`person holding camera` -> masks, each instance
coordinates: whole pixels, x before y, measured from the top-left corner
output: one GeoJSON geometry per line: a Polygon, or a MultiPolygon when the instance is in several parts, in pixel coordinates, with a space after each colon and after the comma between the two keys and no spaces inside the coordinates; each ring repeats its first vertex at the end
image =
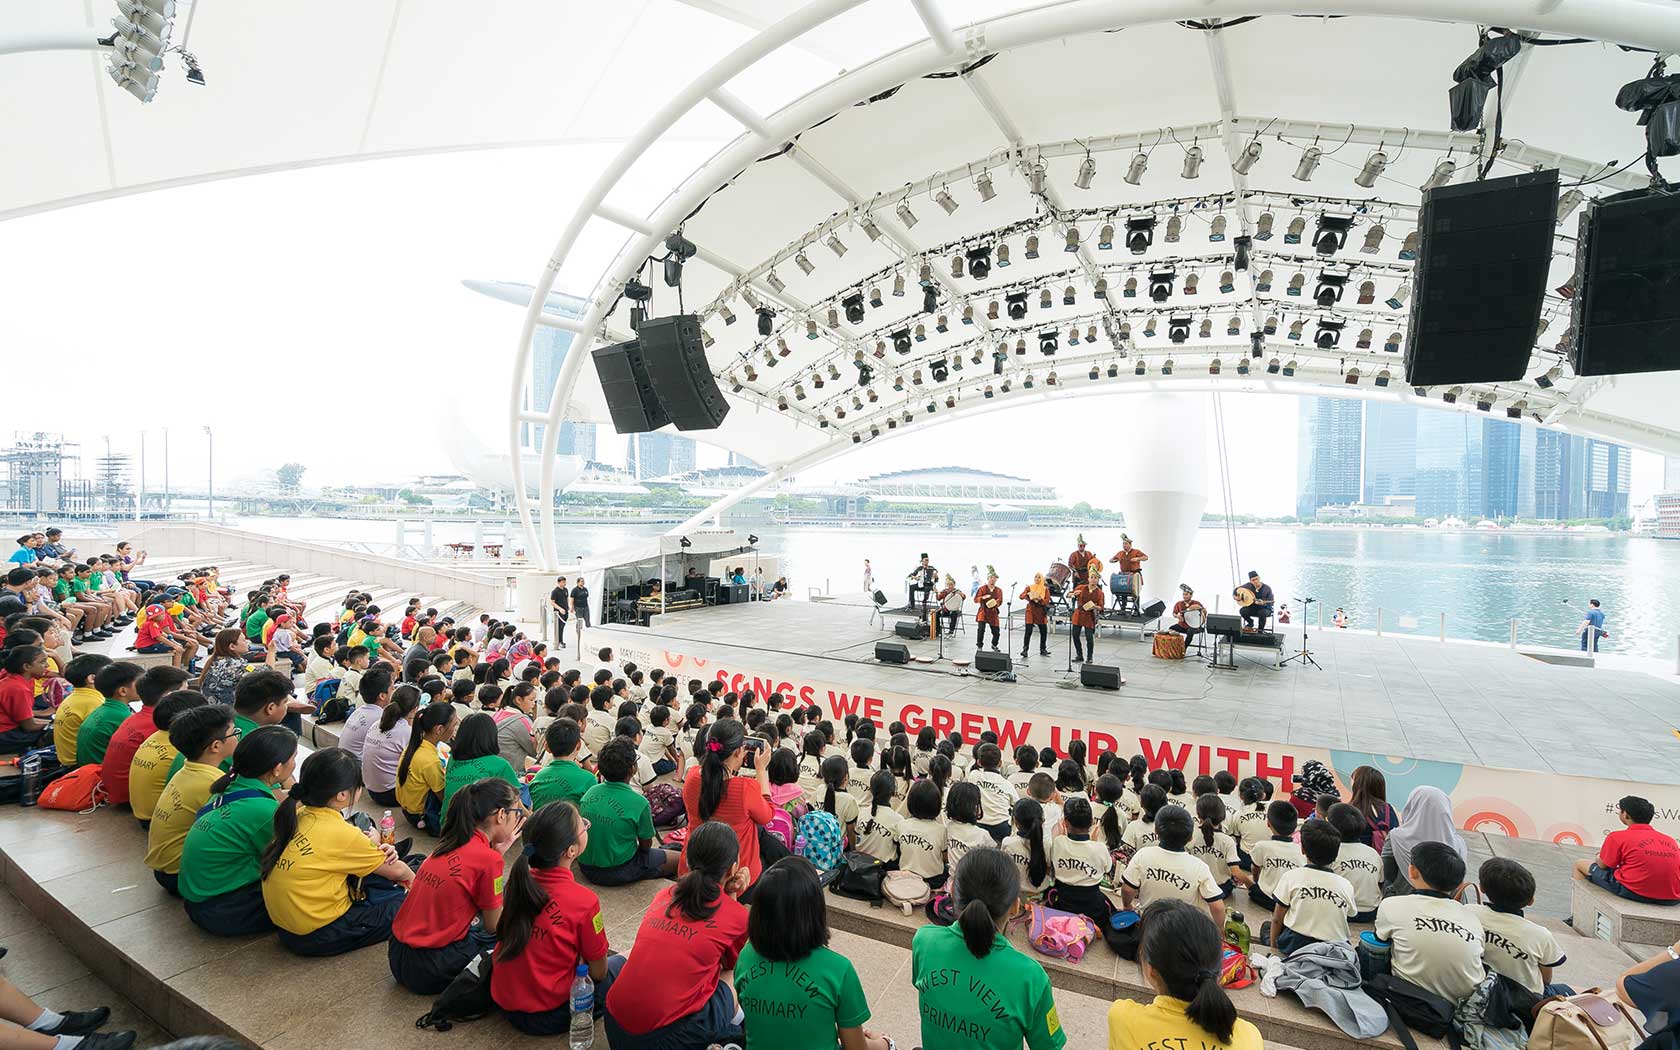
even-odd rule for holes
{"type": "MultiPolygon", "coordinates": [[[[712,820],[729,825],[739,841],[739,863],[750,875],[742,900],[748,903],[762,868],[759,828],[769,823],[775,810],[770,800],[771,788],[768,777],[768,762],[760,749],[765,741],[747,738],[742,723],[734,719],[725,719],[701,728],[695,744],[699,762],[689,769],[683,785],[683,800],[689,828],[712,820]],[[752,748],[751,777],[737,775],[748,759],[749,744],[752,748]]],[[[687,852],[679,861],[679,875],[688,872],[687,852]]]]}

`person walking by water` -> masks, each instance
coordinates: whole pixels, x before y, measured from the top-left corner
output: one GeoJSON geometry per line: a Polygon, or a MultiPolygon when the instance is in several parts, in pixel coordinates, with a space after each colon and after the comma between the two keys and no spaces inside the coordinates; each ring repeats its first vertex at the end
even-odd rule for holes
{"type": "Polygon", "coordinates": [[[865,558],[863,568],[863,590],[866,595],[872,595],[876,588],[874,576],[870,559],[865,558]]]}
{"type": "Polygon", "coordinates": [[[1582,651],[1598,652],[1601,638],[1607,637],[1609,632],[1604,630],[1605,614],[1598,599],[1590,599],[1589,608],[1578,631],[1580,639],[1582,651]]]}

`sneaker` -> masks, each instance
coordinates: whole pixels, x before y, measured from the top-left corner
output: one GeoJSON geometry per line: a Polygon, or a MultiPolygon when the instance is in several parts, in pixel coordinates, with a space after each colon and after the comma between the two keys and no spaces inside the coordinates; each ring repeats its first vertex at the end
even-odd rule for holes
{"type": "Polygon", "coordinates": [[[72,1011],[65,1014],[59,1024],[51,1028],[41,1031],[42,1035],[57,1036],[84,1036],[96,1031],[109,1019],[110,1011],[108,1007],[102,1006],[91,1010],[72,1011]]]}

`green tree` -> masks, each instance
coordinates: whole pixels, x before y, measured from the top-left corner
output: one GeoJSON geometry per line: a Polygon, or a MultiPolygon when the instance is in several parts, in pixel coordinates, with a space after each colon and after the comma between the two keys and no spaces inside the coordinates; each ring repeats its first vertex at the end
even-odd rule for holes
{"type": "Polygon", "coordinates": [[[294,493],[299,490],[302,476],[307,470],[305,465],[295,462],[287,462],[275,471],[278,488],[284,493],[294,493]]]}

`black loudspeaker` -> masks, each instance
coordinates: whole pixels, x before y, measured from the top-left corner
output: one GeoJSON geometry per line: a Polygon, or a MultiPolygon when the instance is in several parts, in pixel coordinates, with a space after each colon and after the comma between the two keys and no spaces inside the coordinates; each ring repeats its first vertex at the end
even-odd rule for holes
{"type": "Polygon", "coordinates": [[[1572,306],[1572,325],[1576,337],[1569,356],[1576,375],[1607,375],[1680,369],[1680,196],[1637,190],[1605,198],[1590,206],[1580,219],[1576,277],[1577,294],[1572,306]]]}
{"type": "Polygon", "coordinates": [[[592,355],[615,431],[619,433],[641,433],[655,431],[671,422],[665,408],[653,389],[639,339],[595,349],[592,355]]]}
{"type": "Polygon", "coordinates": [[[907,664],[910,660],[910,654],[907,646],[900,642],[882,641],[875,644],[875,658],[882,663],[907,664]]]}
{"type": "Polygon", "coordinates": [[[925,640],[928,636],[928,626],[926,622],[918,620],[914,621],[908,621],[900,620],[895,623],[894,632],[896,636],[916,640],[925,640]]]}
{"type": "Polygon", "coordinates": [[[973,661],[973,665],[976,671],[989,674],[1006,673],[1012,672],[1012,657],[1006,653],[976,650],[973,661]]]}
{"type": "Polygon", "coordinates": [[[1412,303],[1404,355],[1406,382],[1414,386],[1455,385],[1519,380],[1527,372],[1550,269],[1558,198],[1558,173],[1554,169],[1489,180],[1445,186],[1425,192],[1419,221],[1420,243],[1412,281],[1412,303]]]}
{"type": "Polygon", "coordinates": [[[1090,663],[1083,663],[1080,669],[1080,680],[1082,686],[1118,690],[1123,683],[1118,667],[1111,665],[1101,665],[1090,663]]]}
{"type": "Polygon", "coordinates": [[[1167,607],[1164,601],[1157,600],[1142,610],[1143,617],[1150,619],[1157,619],[1164,615],[1167,607]]]}
{"type": "Polygon", "coordinates": [[[883,606],[887,604],[888,600],[883,591],[877,589],[873,591],[872,598],[875,605],[883,606]]]}
{"type": "Polygon", "coordinates": [[[644,320],[637,332],[648,377],[671,422],[681,431],[716,429],[730,410],[705,357],[698,318],[691,313],[644,320]]]}

